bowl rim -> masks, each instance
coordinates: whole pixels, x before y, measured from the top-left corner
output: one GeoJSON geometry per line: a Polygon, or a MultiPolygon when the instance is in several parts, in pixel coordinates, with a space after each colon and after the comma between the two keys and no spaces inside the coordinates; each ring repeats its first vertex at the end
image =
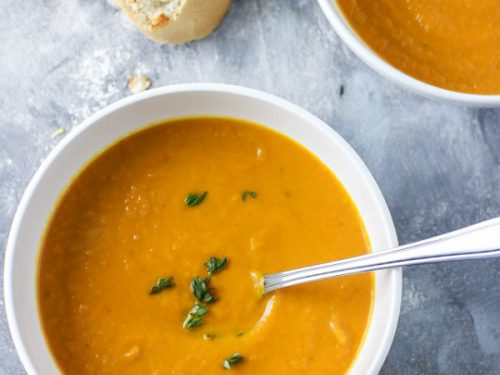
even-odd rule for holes
{"type": "MultiPolygon", "coordinates": [[[[314,115],[289,101],[261,91],[234,85],[214,83],[189,83],[166,86],[153,89],[121,99],[103,108],[85,120],[55,146],[41,164],[33,176],[23,194],[15,214],[9,233],[6,247],[4,267],[4,298],[6,314],[9,328],[17,353],[28,374],[38,374],[21,336],[21,331],[14,307],[13,278],[13,268],[16,246],[21,226],[29,204],[41,180],[62,151],[76,138],[89,127],[103,118],[112,113],[135,103],[170,94],[197,92],[222,93],[260,100],[268,103],[304,119],[309,125],[318,128],[331,138],[338,148],[348,156],[359,168],[362,176],[373,196],[384,220],[385,235],[395,247],[398,243],[396,232],[390,212],[378,185],[366,165],[354,150],[336,131],[314,115]]],[[[402,296],[402,270],[399,268],[390,270],[391,288],[390,294],[392,305],[388,309],[387,322],[382,339],[382,344],[376,350],[375,360],[369,365],[369,373],[377,373],[383,365],[393,341],[399,318],[402,296]]],[[[370,329],[368,329],[354,361],[348,371],[350,373],[356,364],[370,329]]]]}
{"type": "Polygon", "coordinates": [[[483,94],[470,94],[446,89],[435,86],[417,79],[399,70],[387,62],[362,41],[362,40],[349,24],[338,6],[337,0],[317,0],[324,14],[337,34],[356,55],[364,62],[375,71],[384,77],[411,91],[427,97],[473,107],[500,107],[500,94],[487,95],[483,94]]]}

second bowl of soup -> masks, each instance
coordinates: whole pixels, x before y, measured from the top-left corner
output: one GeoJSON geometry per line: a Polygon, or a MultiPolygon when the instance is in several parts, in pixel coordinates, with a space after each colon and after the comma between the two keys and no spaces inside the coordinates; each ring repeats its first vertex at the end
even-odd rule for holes
{"type": "Polygon", "coordinates": [[[415,0],[411,1],[397,0],[372,1],[368,0],[318,0],[325,14],[338,34],[357,55],[376,71],[402,85],[425,95],[468,105],[489,106],[500,106],[500,11],[500,6],[497,0],[482,0],[467,2],[459,2],[452,0],[415,0]]]}

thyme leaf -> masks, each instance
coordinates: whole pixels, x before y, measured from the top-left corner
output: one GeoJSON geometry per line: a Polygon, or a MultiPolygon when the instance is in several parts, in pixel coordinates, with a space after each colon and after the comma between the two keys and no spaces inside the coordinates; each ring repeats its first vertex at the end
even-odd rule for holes
{"type": "Polygon", "coordinates": [[[241,354],[237,353],[233,353],[231,356],[223,361],[222,365],[224,369],[231,369],[233,365],[235,365],[242,362],[244,359],[244,358],[241,354]]]}
{"type": "Polygon", "coordinates": [[[191,315],[189,313],[186,319],[183,324],[183,327],[186,329],[191,329],[196,328],[202,325],[203,321],[204,320],[200,317],[191,315]]]}
{"type": "Polygon", "coordinates": [[[189,207],[197,206],[201,204],[204,200],[206,197],[208,193],[206,190],[205,192],[197,194],[198,193],[190,193],[186,196],[185,200],[185,204],[189,207]]]}
{"type": "Polygon", "coordinates": [[[210,294],[209,289],[205,280],[204,280],[199,277],[196,277],[192,279],[191,286],[191,290],[196,299],[200,302],[204,302],[209,303],[216,301],[214,296],[210,294]]]}
{"type": "MultiPolygon", "coordinates": [[[[209,275],[212,275],[218,272],[226,267],[227,263],[227,258],[225,257],[219,259],[216,257],[212,256],[204,264],[208,271],[209,275]]],[[[208,280],[207,282],[211,279],[207,278],[208,280]]]]}
{"type": "Polygon", "coordinates": [[[149,294],[152,295],[157,294],[164,290],[164,289],[171,288],[175,286],[174,279],[173,277],[168,277],[166,278],[159,278],[156,283],[151,288],[149,294]]]}
{"type": "Polygon", "coordinates": [[[244,191],[242,194],[242,200],[245,201],[246,201],[247,197],[251,197],[255,199],[257,198],[257,193],[254,191],[244,191]]]}

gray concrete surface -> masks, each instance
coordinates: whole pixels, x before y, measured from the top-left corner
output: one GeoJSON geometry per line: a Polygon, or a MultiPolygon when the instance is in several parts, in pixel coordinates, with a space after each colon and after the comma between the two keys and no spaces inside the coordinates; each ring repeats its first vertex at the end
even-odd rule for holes
{"type": "MultiPolygon", "coordinates": [[[[127,95],[127,76],[136,71],[152,77],[154,87],[181,82],[224,82],[260,89],[283,97],[303,107],[323,119],[345,138],[362,157],[379,183],[393,215],[401,244],[417,240],[500,215],[500,110],[463,108],[429,100],[403,90],[374,73],[349,51],[332,30],[314,0],[236,0],[223,25],[207,39],[181,46],[159,46],[146,39],[134,29],[125,17],[101,0],[0,0],[0,204],[0,253],[4,250],[11,221],[23,190],[41,161],[61,138],[52,139],[51,133],[60,127],[70,131],[72,126],[106,105],[127,95]],[[345,95],[339,97],[340,85],[345,85],[345,95]]],[[[407,270],[404,274],[404,295],[400,321],[393,347],[382,370],[382,374],[500,374],[500,259],[429,266],[407,270]]],[[[9,335],[3,306],[0,301],[0,374],[24,374],[9,335]]],[[[3,271],[3,254],[0,260],[3,271]]]]}

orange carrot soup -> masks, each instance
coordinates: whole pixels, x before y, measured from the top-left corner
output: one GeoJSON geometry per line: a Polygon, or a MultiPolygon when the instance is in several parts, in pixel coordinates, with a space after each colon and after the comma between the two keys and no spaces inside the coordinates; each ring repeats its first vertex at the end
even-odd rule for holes
{"type": "Polygon", "coordinates": [[[69,186],[58,203],[45,235],[39,262],[38,288],[39,310],[48,344],[62,372],[66,374],[221,374],[231,372],[245,374],[345,374],[355,360],[368,325],[373,301],[374,279],[369,273],[291,287],[261,296],[255,289],[260,275],[366,253],[369,245],[362,221],[350,197],[336,178],[314,155],[287,137],[258,125],[235,119],[211,117],[193,117],[174,120],[152,126],[122,139],[90,162],[69,186]]]}
{"type": "Polygon", "coordinates": [[[500,94],[500,0],[337,0],[338,5],[353,28],[369,47],[396,68],[420,80],[442,88],[468,93],[483,94],[500,94]]]}

